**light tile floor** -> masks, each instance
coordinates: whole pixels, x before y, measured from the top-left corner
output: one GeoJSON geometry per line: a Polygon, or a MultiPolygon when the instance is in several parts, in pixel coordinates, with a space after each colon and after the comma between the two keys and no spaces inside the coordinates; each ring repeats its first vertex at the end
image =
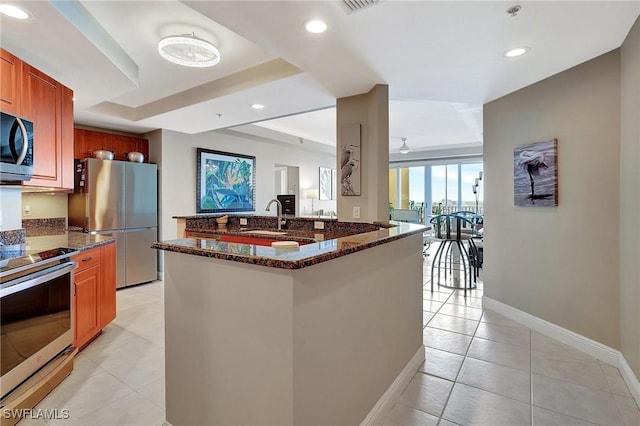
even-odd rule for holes
{"type": "Polygon", "coordinates": [[[164,422],[164,310],[163,302],[164,289],[162,281],[123,289],[117,291],[117,319],[105,328],[104,332],[76,357],[73,372],[35,408],[42,409],[68,409],[69,418],[56,420],[24,419],[17,426],[38,425],[59,425],[106,426],[125,425],[158,426],[164,422]]]}
{"type": "Polygon", "coordinates": [[[432,293],[430,289],[430,268],[426,262],[424,277],[423,335],[425,348],[425,362],[415,375],[386,419],[385,425],[467,425],[516,426],[615,425],[640,426],[640,411],[617,369],[532,330],[495,312],[482,309],[483,282],[464,299],[462,291],[435,286],[432,293]]]}
{"type": "MultiPolygon", "coordinates": [[[[402,394],[386,420],[387,425],[471,425],[504,426],[615,425],[640,426],[640,412],[617,369],[544,336],[494,312],[481,309],[482,283],[465,299],[460,292],[441,287],[430,292],[430,268],[425,262],[424,313],[424,337],[426,360],[402,394]]],[[[38,409],[69,409],[70,418],[50,421],[25,419],[18,425],[123,425],[160,426],[164,419],[164,351],[163,282],[157,282],[117,291],[118,318],[77,357],[74,372],[39,404],[38,409]]]]}

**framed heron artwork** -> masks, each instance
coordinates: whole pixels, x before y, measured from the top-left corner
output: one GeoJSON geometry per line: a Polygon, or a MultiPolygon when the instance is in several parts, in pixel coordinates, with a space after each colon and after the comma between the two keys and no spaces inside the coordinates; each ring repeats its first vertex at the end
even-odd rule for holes
{"type": "Polygon", "coordinates": [[[361,182],[360,171],[361,167],[360,148],[360,143],[361,131],[359,123],[343,125],[341,129],[339,166],[341,195],[344,196],[357,196],[361,195],[361,182]]]}
{"type": "Polygon", "coordinates": [[[514,150],[514,202],[515,206],[536,207],[558,206],[558,185],[557,138],[518,146],[514,150]]]}

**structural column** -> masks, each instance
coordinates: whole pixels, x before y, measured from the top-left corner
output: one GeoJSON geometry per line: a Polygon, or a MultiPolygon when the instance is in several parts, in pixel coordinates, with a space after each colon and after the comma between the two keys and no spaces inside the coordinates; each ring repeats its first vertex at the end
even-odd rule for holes
{"type": "Polygon", "coordinates": [[[338,195],[337,201],[338,219],[342,221],[360,221],[367,222],[388,220],[389,184],[389,118],[388,85],[376,85],[368,93],[337,99],[337,149],[338,195]]]}

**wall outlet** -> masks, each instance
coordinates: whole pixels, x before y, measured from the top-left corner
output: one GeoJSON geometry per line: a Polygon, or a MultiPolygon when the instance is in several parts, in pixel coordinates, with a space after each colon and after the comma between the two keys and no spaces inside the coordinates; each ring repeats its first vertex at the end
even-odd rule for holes
{"type": "Polygon", "coordinates": [[[24,208],[24,216],[30,216],[31,214],[31,209],[30,205],[25,205],[24,208]]]}
{"type": "Polygon", "coordinates": [[[314,229],[324,229],[324,222],[322,221],[314,221],[314,229]]]}
{"type": "Polygon", "coordinates": [[[247,218],[240,218],[240,225],[242,226],[246,226],[248,223],[247,218]]]}
{"type": "Polygon", "coordinates": [[[360,207],[358,206],[354,206],[353,209],[353,218],[355,219],[359,219],[360,217],[360,207]]]}

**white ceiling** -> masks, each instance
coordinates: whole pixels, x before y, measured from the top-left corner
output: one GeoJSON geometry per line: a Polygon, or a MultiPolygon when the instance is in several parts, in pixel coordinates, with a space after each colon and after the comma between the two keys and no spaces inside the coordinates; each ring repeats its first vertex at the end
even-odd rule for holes
{"type": "Polygon", "coordinates": [[[412,1],[386,0],[356,13],[347,14],[339,1],[86,1],[79,2],[11,1],[26,8],[33,17],[24,23],[5,17],[0,17],[0,39],[3,47],[72,88],[76,94],[75,123],[140,133],[158,128],[194,133],[276,118],[281,118],[261,125],[321,143],[335,143],[335,109],[335,99],[369,91],[376,84],[390,85],[390,151],[396,152],[404,136],[412,150],[480,146],[482,142],[481,105],[620,46],[640,11],[640,1],[536,1],[518,2],[523,10],[514,18],[505,12],[516,1],[412,1]],[[185,68],[164,61],[157,53],[157,41],[165,35],[192,33],[216,43],[223,57],[217,67],[201,69],[185,68]],[[309,18],[322,18],[330,25],[327,32],[320,35],[308,34],[302,26],[309,18]],[[523,45],[531,47],[529,54],[509,60],[501,55],[508,49],[523,45]],[[282,117],[311,110],[310,118],[282,117]],[[259,111],[248,108],[255,101],[266,106],[259,111]]]}
{"type": "MultiPolygon", "coordinates": [[[[399,153],[402,138],[406,138],[407,145],[413,150],[425,150],[478,147],[482,141],[482,107],[467,104],[432,101],[401,101],[391,100],[389,106],[390,152],[399,153]]],[[[255,123],[259,126],[329,145],[336,146],[336,108],[328,108],[255,123]]]]}

